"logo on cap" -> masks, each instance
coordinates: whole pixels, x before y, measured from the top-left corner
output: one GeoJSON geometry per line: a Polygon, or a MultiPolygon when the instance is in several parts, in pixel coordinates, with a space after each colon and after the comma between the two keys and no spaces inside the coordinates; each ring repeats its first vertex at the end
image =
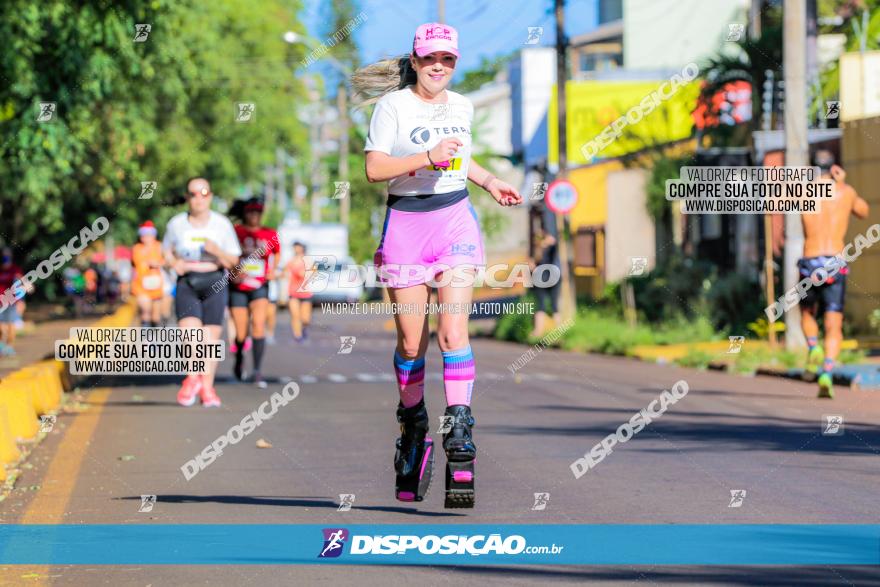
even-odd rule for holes
{"type": "Polygon", "coordinates": [[[425,33],[425,40],[438,39],[442,39],[451,41],[451,34],[449,29],[445,27],[439,26],[435,26],[435,27],[427,29],[425,33]]]}

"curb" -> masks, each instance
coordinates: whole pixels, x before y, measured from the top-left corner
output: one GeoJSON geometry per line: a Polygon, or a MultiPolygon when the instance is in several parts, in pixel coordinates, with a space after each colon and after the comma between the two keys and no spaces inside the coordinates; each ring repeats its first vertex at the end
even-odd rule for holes
{"type": "MultiPolygon", "coordinates": [[[[831,372],[834,384],[845,386],[854,391],[880,391],[880,366],[867,364],[839,365],[831,372]]],[[[777,370],[767,369],[757,369],[756,374],[792,379],[811,383],[815,381],[815,375],[810,375],[802,369],[777,370]]]]}
{"type": "MultiPolygon", "coordinates": [[[[0,465],[11,468],[17,465],[29,451],[20,449],[19,443],[31,444],[42,439],[41,430],[41,416],[55,416],[61,406],[65,393],[73,389],[75,382],[69,371],[69,363],[52,359],[46,359],[26,366],[13,372],[0,381],[0,465]]],[[[121,306],[113,314],[100,318],[92,327],[121,327],[131,324],[137,309],[132,301],[121,306]]]]}

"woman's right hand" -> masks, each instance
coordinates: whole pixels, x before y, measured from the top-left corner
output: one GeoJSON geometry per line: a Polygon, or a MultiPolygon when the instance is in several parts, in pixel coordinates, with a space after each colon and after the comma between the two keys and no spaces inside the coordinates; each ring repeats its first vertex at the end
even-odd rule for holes
{"type": "Polygon", "coordinates": [[[435,147],[428,151],[429,156],[431,161],[436,165],[441,162],[445,162],[455,155],[458,149],[463,146],[463,142],[456,138],[442,139],[435,147]]]}
{"type": "Polygon", "coordinates": [[[185,260],[181,259],[176,259],[173,265],[175,272],[179,275],[184,275],[186,271],[186,264],[185,260]]]}

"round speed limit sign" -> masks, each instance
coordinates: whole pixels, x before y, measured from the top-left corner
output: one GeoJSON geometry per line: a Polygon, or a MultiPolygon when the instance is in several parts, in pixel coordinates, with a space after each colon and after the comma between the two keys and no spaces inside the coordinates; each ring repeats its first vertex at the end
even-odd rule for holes
{"type": "Polygon", "coordinates": [[[577,190],[573,184],[566,180],[554,180],[548,187],[545,197],[545,201],[548,207],[554,212],[562,214],[567,214],[576,206],[578,199],[578,195],[577,190]]]}

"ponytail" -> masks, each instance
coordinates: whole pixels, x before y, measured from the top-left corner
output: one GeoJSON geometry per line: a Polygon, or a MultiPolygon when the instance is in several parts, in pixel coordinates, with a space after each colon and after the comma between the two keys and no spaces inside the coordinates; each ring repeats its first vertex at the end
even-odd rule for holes
{"type": "Polygon", "coordinates": [[[385,95],[393,91],[399,90],[416,83],[417,75],[412,66],[409,54],[395,58],[387,58],[357,70],[351,77],[353,92],[352,101],[359,107],[364,107],[376,102],[385,95]]]}

